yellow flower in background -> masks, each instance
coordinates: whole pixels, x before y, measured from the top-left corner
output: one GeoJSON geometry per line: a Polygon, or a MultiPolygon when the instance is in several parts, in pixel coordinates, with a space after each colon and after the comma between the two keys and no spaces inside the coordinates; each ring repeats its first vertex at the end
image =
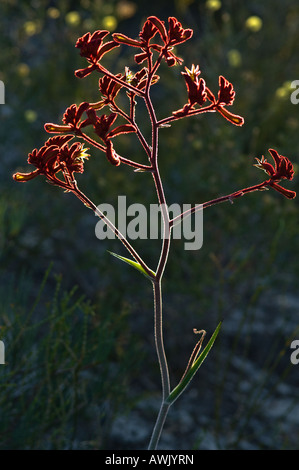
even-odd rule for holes
{"type": "Polygon", "coordinates": [[[23,25],[24,30],[27,36],[32,36],[40,32],[41,26],[39,21],[26,21],[23,25]]]}
{"type": "Polygon", "coordinates": [[[72,27],[75,27],[79,25],[81,21],[81,18],[78,12],[74,11],[71,11],[66,14],[65,19],[67,24],[72,27]]]}
{"type": "Polygon", "coordinates": [[[116,16],[108,15],[102,19],[102,24],[104,29],[106,29],[110,31],[112,31],[116,29],[118,23],[116,18],[114,17],[116,16]]]}
{"type": "Polygon", "coordinates": [[[60,15],[60,11],[56,8],[54,7],[50,7],[49,9],[48,7],[47,13],[49,17],[53,19],[57,19],[60,15]]]}
{"type": "Polygon", "coordinates": [[[28,109],[28,110],[25,111],[24,116],[26,121],[30,123],[32,123],[36,121],[37,119],[37,113],[33,110],[28,109]]]}
{"type": "Polygon", "coordinates": [[[17,67],[17,72],[20,77],[27,77],[30,73],[30,67],[25,63],[19,63],[17,67]]]}
{"type": "Polygon", "coordinates": [[[252,16],[248,17],[245,23],[245,27],[250,31],[252,32],[256,32],[260,31],[263,25],[263,22],[261,18],[257,16],[252,16]]]}
{"type": "Polygon", "coordinates": [[[229,64],[232,67],[238,67],[240,66],[242,62],[242,58],[241,54],[238,50],[234,49],[232,49],[228,51],[227,56],[229,64]]]}
{"type": "Polygon", "coordinates": [[[284,99],[289,98],[289,97],[293,90],[291,81],[287,81],[283,83],[282,86],[277,89],[275,93],[276,97],[280,99],[284,99]]]}
{"type": "Polygon", "coordinates": [[[220,9],[222,4],[220,0],[207,0],[206,3],[206,8],[212,11],[216,11],[220,9]]]}

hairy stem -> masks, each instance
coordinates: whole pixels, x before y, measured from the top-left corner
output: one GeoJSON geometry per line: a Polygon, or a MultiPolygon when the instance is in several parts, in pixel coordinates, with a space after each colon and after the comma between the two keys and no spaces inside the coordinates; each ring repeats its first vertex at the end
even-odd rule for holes
{"type": "Polygon", "coordinates": [[[154,428],[148,448],[148,450],[155,450],[157,447],[164,425],[169,409],[171,405],[162,401],[159,413],[154,428]]]}
{"type": "Polygon", "coordinates": [[[238,191],[206,202],[202,204],[193,207],[180,214],[174,218],[170,220],[170,228],[177,224],[181,223],[184,218],[189,216],[200,210],[202,210],[212,206],[220,203],[230,201],[232,204],[235,198],[236,199],[248,193],[249,193],[266,189],[269,184],[269,180],[261,183],[238,191]]]}
{"type": "Polygon", "coordinates": [[[162,391],[162,400],[160,409],[153,431],[149,445],[148,450],[156,449],[158,444],[170,405],[165,402],[170,393],[170,384],[168,366],[164,348],[163,335],[162,299],[161,281],[153,281],[154,297],[154,307],[155,313],[154,322],[155,344],[161,373],[162,391]]]}
{"type": "Polygon", "coordinates": [[[149,59],[149,71],[144,99],[147,107],[152,127],[152,145],[151,162],[153,169],[152,173],[161,210],[163,225],[163,240],[155,280],[153,281],[154,297],[154,326],[155,344],[160,368],[162,388],[162,400],[160,410],[154,428],[148,449],[156,449],[165,421],[170,405],[165,402],[170,393],[170,384],[167,357],[165,353],[163,337],[163,323],[162,300],[162,286],[161,282],[168,257],[170,244],[169,214],[167,206],[162,182],[158,166],[158,138],[159,126],[150,97],[149,92],[152,77],[159,65],[158,60],[153,68],[149,59]]]}

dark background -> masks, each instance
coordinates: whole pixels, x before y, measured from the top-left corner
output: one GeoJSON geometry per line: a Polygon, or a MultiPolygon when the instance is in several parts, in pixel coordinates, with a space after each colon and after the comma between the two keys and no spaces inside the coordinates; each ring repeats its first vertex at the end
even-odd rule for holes
{"type": "MultiPolygon", "coordinates": [[[[239,129],[215,114],[182,120],[160,133],[160,165],[168,203],[200,203],[262,181],[263,174],[252,165],[272,147],[291,159],[298,170],[299,107],[290,102],[292,80],[298,80],[299,8],[297,0],[255,2],[178,0],[173,2],[147,1],[0,1],[0,79],[5,83],[5,105],[0,105],[0,337],[6,345],[6,366],[0,366],[0,449],[139,449],[146,448],[159,405],[160,381],[153,340],[152,299],[151,284],[130,267],[111,257],[106,250],[126,255],[118,241],[99,241],[95,236],[96,217],[76,199],[38,178],[27,184],[16,184],[11,177],[15,171],[27,171],[26,155],[48,138],[43,127],[45,122],[60,123],[63,112],[70,104],[98,100],[97,75],[78,80],[73,71],[86,65],[73,45],[85,32],[108,28],[136,38],[146,17],[153,14],[165,21],[172,15],[195,32],[192,39],[176,48],[187,67],[199,64],[209,88],[216,91],[220,73],[235,85],[236,98],[232,111],[245,117],[245,125],[239,129]]],[[[298,200],[289,201],[274,191],[251,194],[233,203],[209,208],[204,215],[204,243],[201,251],[184,251],[182,240],[173,241],[164,281],[165,341],[173,385],[179,380],[195,342],[193,328],[206,329],[209,337],[221,319],[224,325],[211,353],[187,391],[173,406],[161,442],[161,449],[297,449],[299,413],[298,390],[299,367],[290,363],[290,342],[299,335],[298,287],[298,200]]],[[[117,195],[127,195],[127,204],[138,202],[146,205],[156,202],[151,178],[122,167],[112,168],[100,152],[93,151],[84,174],[78,176],[78,184],[96,204],[106,202],[117,205],[117,195]]],[[[185,103],[186,93],[179,67],[162,67],[152,95],[158,117],[165,117],[185,103]]],[[[120,48],[105,57],[105,65],[117,74],[134,63],[130,48],[120,48]]],[[[160,242],[140,240],[133,243],[153,269],[158,261],[160,242]]],[[[131,136],[123,136],[118,143],[121,155],[146,163],[142,151],[131,136]]],[[[296,191],[298,177],[284,185],[296,191]]],[[[144,115],[140,112],[144,132],[148,132],[144,115]]]]}

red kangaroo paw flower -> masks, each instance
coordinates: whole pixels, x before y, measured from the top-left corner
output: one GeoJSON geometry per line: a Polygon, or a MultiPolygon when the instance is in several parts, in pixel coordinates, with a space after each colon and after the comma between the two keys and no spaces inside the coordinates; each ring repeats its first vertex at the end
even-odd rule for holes
{"type": "Polygon", "coordinates": [[[277,151],[273,149],[269,149],[269,152],[273,158],[274,162],[274,166],[271,164],[262,156],[261,159],[256,158],[258,163],[254,165],[258,168],[263,170],[272,177],[266,183],[282,194],[287,198],[292,199],[296,197],[296,191],[287,190],[281,186],[277,184],[280,180],[284,179],[293,180],[294,171],[293,166],[290,160],[286,157],[279,155],[277,151]]]}

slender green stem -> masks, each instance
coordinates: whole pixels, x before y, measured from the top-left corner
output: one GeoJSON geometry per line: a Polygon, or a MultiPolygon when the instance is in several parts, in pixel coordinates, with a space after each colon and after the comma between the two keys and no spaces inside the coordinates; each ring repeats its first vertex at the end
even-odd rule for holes
{"type": "Polygon", "coordinates": [[[161,281],[153,281],[154,297],[154,304],[155,314],[154,321],[155,343],[161,373],[162,391],[162,400],[160,409],[153,431],[149,445],[148,450],[156,449],[158,444],[170,405],[165,402],[170,393],[170,384],[167,360],[165,353],[163,338],[163,328],[162,305],[162,296],[161,281]]]}
{"type": "Polygon", "coordinates": [[[148,450],[155,450],[157,447],[159,441],[169,409],[171,405],[168,404],[163,401],[161,404],[160,410],[154,428],[148,448],[148,450]]]}
{"type": "Polygon", "coordinates": [[[162,383],[162,397],[164,402],[170,394],[170,384],[169,375],[166,356],[165,354],[163,338],[163,328],[162,305],[162,294],[161,281],[153,281],[154,298],[155,316],[154,327],[155,341],[158,358],[160,367],[162,383]]]}

